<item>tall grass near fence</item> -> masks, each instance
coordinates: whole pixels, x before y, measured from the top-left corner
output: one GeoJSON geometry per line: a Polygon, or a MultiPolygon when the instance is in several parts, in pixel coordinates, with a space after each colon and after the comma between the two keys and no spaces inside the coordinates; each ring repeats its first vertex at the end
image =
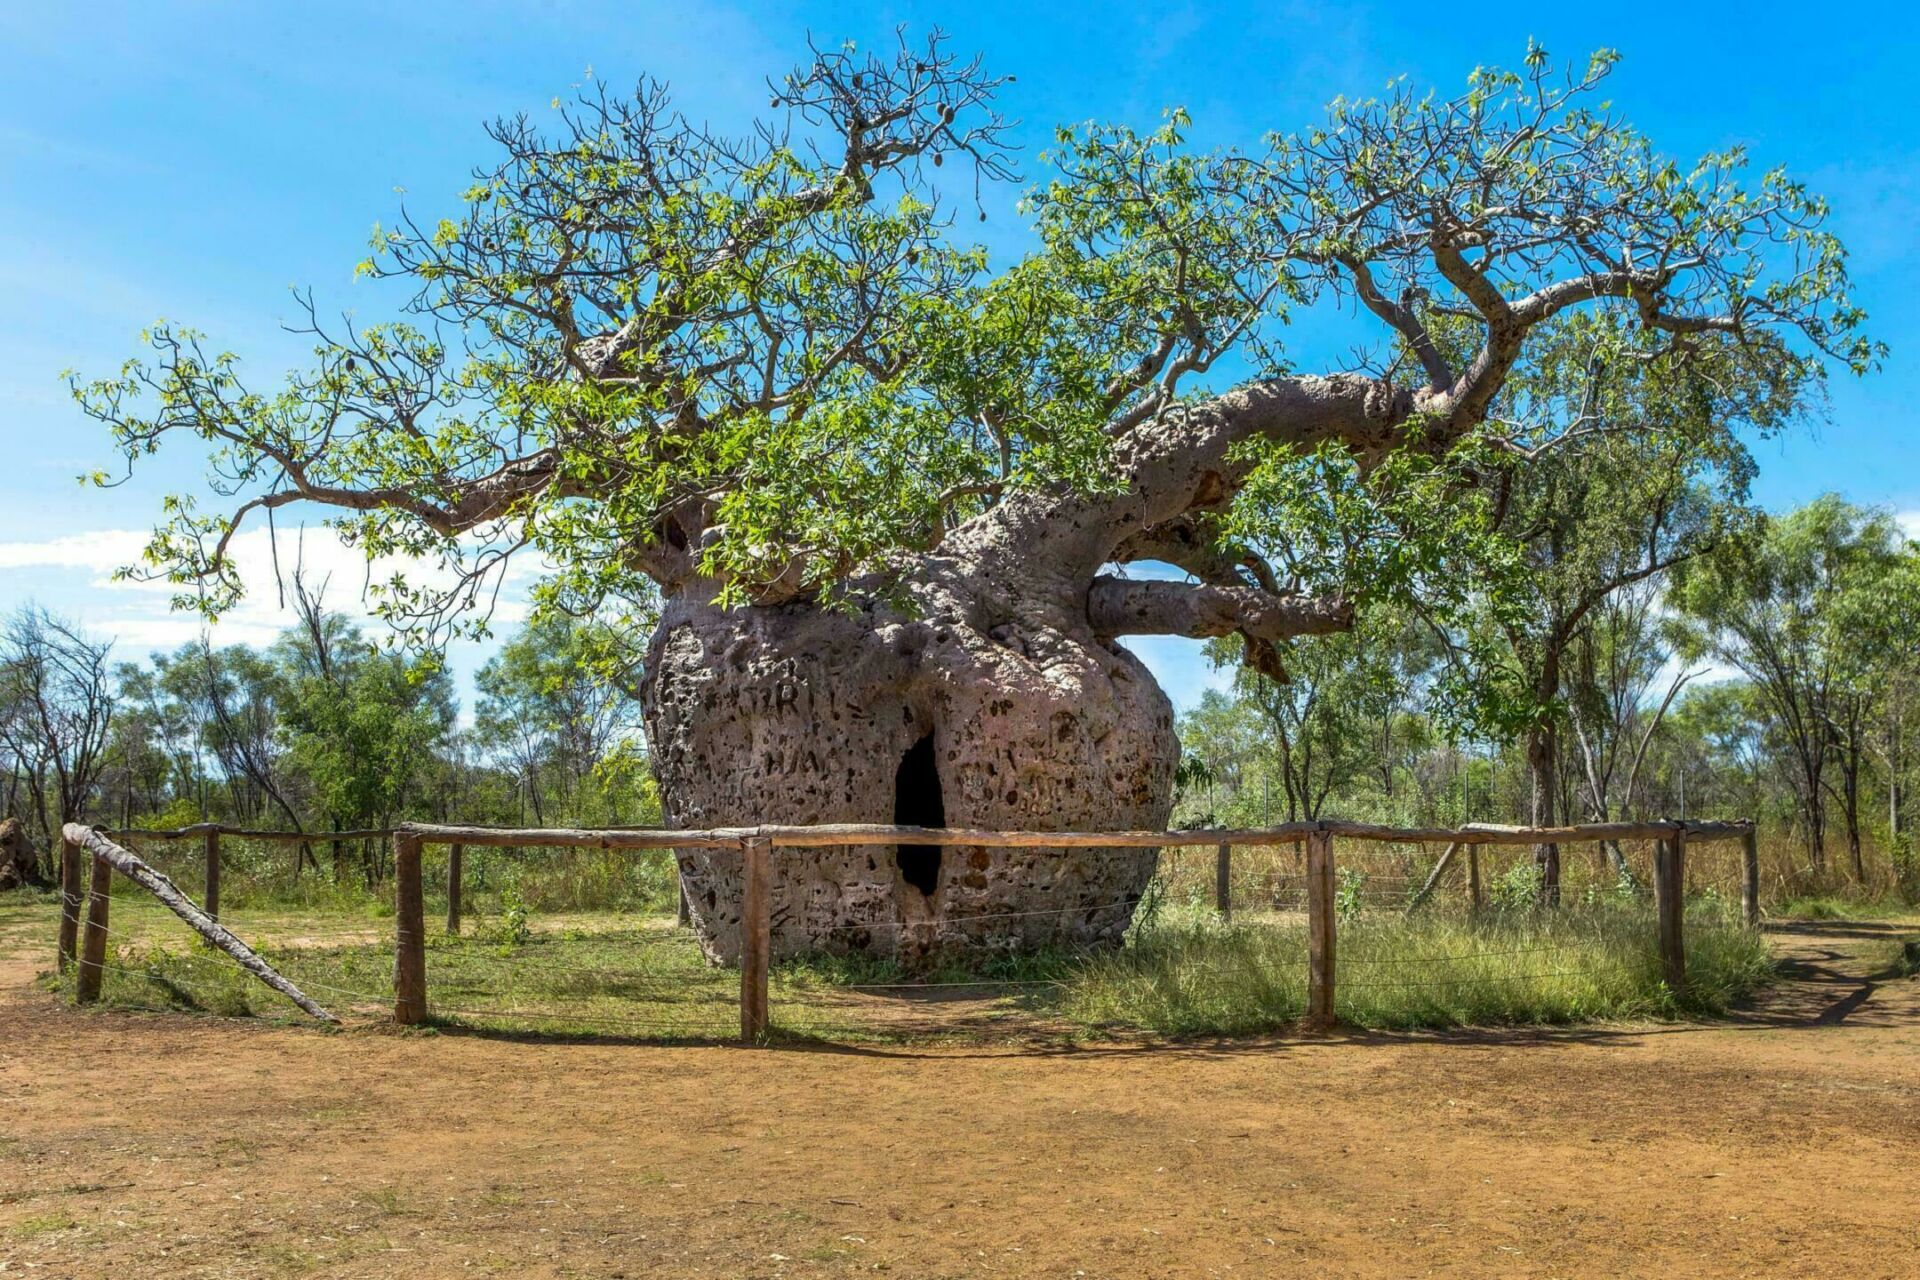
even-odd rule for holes
{"type": "MultiPolygon", "coordinates": [[[[1341,922],[1337,946],[1336,1014],[1343,1022],[1371,1029],[1559,1023],[1719,1012],[1765,983],[1773,970],[1763,938],[1742,927],[1718,899],[1695,903],[1687,922],[1689,994],[1682,1003],[1662,984],[1650,910],[1633,901],[1574,904],[1551,910],[1496,910],[1475,915],[1364,913],[1341,922]]],[[[1305,928],[1256,919],[1225,925],[1205,911],[1167,911],[1120,950],[1086,957],[1061,992],[1062,1012],[1084,1027],[1182,1035],[1258,1033],[1284,1027],[1306,1012],[1305,928]]]]}

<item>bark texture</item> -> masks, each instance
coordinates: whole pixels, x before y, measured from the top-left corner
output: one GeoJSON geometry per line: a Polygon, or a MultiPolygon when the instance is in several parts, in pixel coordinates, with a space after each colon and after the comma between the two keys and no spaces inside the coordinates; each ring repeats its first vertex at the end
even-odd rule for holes
{"type": "MultiPolygon", "coordinates": [[[[1095,634],[1083,595],[1063,582],[1005,585],[1031,568],[1008,558],[1005,579],[990,567],[932,556],[909,571],[895,604],[874,595],[850,609],[801,602],[726,611],[688,594],[671,599],[654,636],[643,693],[653,759],[672,824],[687,827],[848,822],[1075,830],[1160,828],[1168,819],[1177,745],[1171,706],[1142,663],[1116,641],[1095,634]]],[[[912,960],[941,949],[1015,949],[1119,942],[1157,863],[1156,849],[855,848],[775,850],[771,920],[775,957],[815,950],[860,951],[912,960]]],[[[733,850],[684,850],[679,861],[693,923],[710,957],[730,962],[739,956],[740,858],[733,850]]]]}

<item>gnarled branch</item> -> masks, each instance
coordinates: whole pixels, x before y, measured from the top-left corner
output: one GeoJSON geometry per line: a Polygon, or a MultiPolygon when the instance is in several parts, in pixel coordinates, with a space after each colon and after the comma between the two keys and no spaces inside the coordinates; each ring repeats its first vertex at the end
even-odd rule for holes
{"type": "Polygon", "coordinates": [[[1345,600],[1279,595],[1252,587],[1125,579],[1102,574],[1094,579],[1088,594],[1088,617],[1096,634],[1106,637],[1153,634],[1204,638],[1239,633],[1250,638],[1275,642],[1302,635],[1334,633],[1352,628],[1354,608],[1345,600]]]}

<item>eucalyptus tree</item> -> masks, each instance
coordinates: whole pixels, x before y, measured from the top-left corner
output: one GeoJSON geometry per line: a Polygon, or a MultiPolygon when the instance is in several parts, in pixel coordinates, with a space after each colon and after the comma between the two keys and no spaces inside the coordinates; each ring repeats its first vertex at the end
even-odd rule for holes
{"type": "Polygon", "coordinates": [[[1858,645],[1844,623],[1859,616],[1865,600],[1882,592],[1898,536],[1889,518],[1828,495],[1767,524],[1759,536],[1728,545],[1722,552],[1685,567],[1676,580],[1675,602],[1699,625],[1695,644],[1740,670],[1753,684],[1792,763],[1792,779],[1811,868],[1825,869],[1829,798],[1841,801],[1856,880],[1865,877],[1860,842],[1860,772],[1867,689],[1858,645]],[[1837,767],[1842,779],[1837,788],[1831,774],[1837,767]]]}
{"type": "Polygon", "coordinates": [[[1867,513],[1857,527],[1852,566],[1821,619],[1839,666],[1831,723],[1841,799],[1857,880],[1865,876],[1860,850],[1867,765],[1871,757],[1879,756],[1887,804],[1887,835],[1891,853],[1907,864],[1905,874],[1910,876],[1910,839],[1903,830],[1903,800],[1916,699],[1920,689],[1920,655],[1913,640],[1920,631],[1920,549],[1905,539],[1884,513],[1867,513]]]}
{"type": "MultiPolygon", "coordinates": [[[[294,586],[300,625],[286,630],[270,651],[279,705],[278,733],[293,774],[303,786],[310,811],[335,831],[391,825],[407,799],[419,795],[423,780],[452,729],[455,711],[450,682],[437,662],[380,650],[348,618],[325,609],[321,593],[307,591],[297,575],[294,586]]],[[[370,886],[384,873],[376,847],[363,843],[362,874],[370,886]]],[[[334,840],[334,877],[343,879],[347,865],[344,841],[334,840]]]]}
{"type": "MultiPolygon", "coordinates": [[[[1362,783],[1379,778],[1382,799],[1392,799],[1393,738],[1410,711],[1413,693],[1430,658],[1419,634],[1396,610],[1382,607],[1359,619],[1351,630],[1319,639],[1290,655],[1283,680],[1242,664],[1235,677],[1235,694],[1257,712],[1264,731],[1281,815],[1287,821],[1319,819],[1331,800],[1352,795],[1362,783]]],[[[1217,661],[1232,661],[1231,641],[1219,640],[1208,646],[1217,661]]]]}
{"type": "MultiPolygon", "coordinates": [[[[387,581],[377,598],[392,619],[427,638],[478,625],[508,560],[531,552],[554,566],[539,603],[651,631],[640,692],[667,815],[683,825],[906,819],[1006,828],[1156,827],[1167,817],[1178,750],[1170,706],[1124,635],[1240,636],[1254,665],[1277,671],[1288,639],[1350,626],[1352,601],[1293,589],[1220,524],[1255,474],[1311,466],[1314,450],[1336,450],[1365,476],[1410,465],[1438,471],[1503,432],[1488,413],[1540,330],[1578,309],[1625,317],[1647,362],[1678,366],[1716,339],[1751,338],[1783,380],[1874,362],[1822,202],[1778,171],[1747,178],[1738,150],[1676,164],[1599,101],[1610,53],[1563,73],[1535,48],[1519,72],[1477,69],[1456,97],[1395,88],[1249,148],[1196,152],[1177,111],[1151,132],[1100,124],[1061,130],[1025,203],[1036,247],[999,270],[953,226],[937,175],[982,184],[1012,177],[1011,131],[994,104],[1010,85],[935,38],[876,52],[826,47],[770,87],[767,118],[741,139],[693,125],[652,81],[625,98],[593,90],[544,132],[524,117],[500,121],[458,216],[378,230],[366,273],[413,286],[414,321],[333,332],[314,319],[314,362],[273,389],[248,380],[237,357],[172,324],[148,331],[148,357],[75,391],[133,464],[180,437],[209,448],[215,508],[177,499],[146,560],[213,613],[239,594],[230,541],[244,523],[295,504],[318,505],[367,553],[419,556],[450,572],[387,581]],[[1380,359],[1322,372],[1293,369],[1276,340],[1290,313],[1317,306],[1355,313],[1357,338],[1389,340],[1380,359]],[[1173,563],[1190,581],[1131,580],[1112,565],[1173,563]],[[1228,366],[1252,372],[1228,390],[1209,385],[1228,366]]],[[[778,859],[775,949],[1119,939],[1154,866],[1154,854],[867,848],[778,859]]],[[[698,927],[714,955],[736,948],[737,859],[690,852],[682,863],[698,927]]]]}
{"type": "MultiPolygon", "coordinates": [[[[1433,684],[1441,720],[1490,741],[1521,741],[1530,780],[1529,822],[1550,827],[1565,819],[1570,779],[1562,773],[1570,705],[1583,697],[1591,714],[1596,695],[1573,664],[1612,602],[1739,532],[1754,518],[1744,501],[1753,468],[1740,434],[1775,432],[1803,415],[1810,389],[1767,336],[1695,336],[1681,359],[1665,357],[1660,340],[1619,314],[1588,312],[1555,317],[1533,335],[1474,438],[1455,447],[1442,467],[1402,458],[1365,475],[1348,456],[1322,450],[1318,471],[1253,476],[1227,528],[1297,580],[1383,602],[1397,600],[1428,627],[1441,650],[1433,684]]],[[[1558,846],[1545,843],[1534,850],[1544,901],[1558,899],[1558,846]]],[[[1592,714],[1574,735],[1594,755],[1592,714]]]]}
{"type": "Polygon", "coordinates": [[[119,700],[112,677],[111,642],[93,640],[74,623],[29,603],[12,612],[0,625],[0,742],[28,782],[27,794],[46,849],[58,849],[61,826],[85,817],[108,762],[108,743],[119,700]]]}
{"type": "Polygon", "coordinates": [[[1914,739],[1920,728],[1920,650],[1913,641],[1920,632],[1920,546],[1909,539],[1888,574],[1883,590],[1876,598],[1859,600],[1851,613],[1861,647],[1878,659],[1871,661],[1873,696],[1870,700],[1871,739],[1885,771],[1889,843],[1904,872],[1910,891],[1920,890],[1920,866],[1916,866],[1914,842],[1904,804],[1914,758],[1914,739]]]}
{"type": "MultiPolygon", "coordinates": [[[[1656,580],[1651,578],[1614,592],[1595,607],[1589,623],[1575,638],[1565,689],[1566,725],[1571,731],[1571,751],[1563,753],[1574,761],[1588,819],[1600,822],[1631,817],[1654,740],[1680,693],[1702,672],[1684,663],[1673,669],[1675,650],[1661,614],[1663,595],[1656,580]]],[[[1618,875],[1633,876],[1617,842],[1606,842],[1605,849],[1618,875]]]]}
{"type": "MultiPolygon", "coordinates": [[[[1522,570],[1507,586],[1524,594],[1492,611],[1491,621],[1504,643],[1500,661],[1483,671],[1506,704],[1501,711],[1520,723],[1531,782],[1530,822],[1549,827],[1564,820],[1560,772],[1570,703],[1591,692],[1568,665],[1580,640],[1595,641],[1596,614],[1631,590],[1739,535],[1755,515],[1745,502],[1753,466],[1738,433],[1776,431],[1801,413],[1804,388],[1753,342],[1705,340],[1686,362],[1647,361],[1613,318],[1579,317],[1557,328],[1513,386],[1531,414],[1527,468],[1502,467],[1496,482],[1488,526],[1514,545],[1522,570]]],[[[1559,849],[1549,844],[1534,848],[1545,899],[1558,898],[1559,849]]],[[[1616,847],[1608,849],[1618,870],[1626,871],[1616,847]]]]}
{"type": "Polygon", "coordinates": [[[524,783],[536,822],[547,823],[546,802],[550,793],[571,822],[599,808],[588,800],[595,780],[605,776],[618,748],[639,733],[638,703],[618,679],[609,679],[602,660],[619,646],[602,625],[561,615],[551,615],[528,622],[478,671],[475,729],[480,741],[508,763],[524,783]]]}

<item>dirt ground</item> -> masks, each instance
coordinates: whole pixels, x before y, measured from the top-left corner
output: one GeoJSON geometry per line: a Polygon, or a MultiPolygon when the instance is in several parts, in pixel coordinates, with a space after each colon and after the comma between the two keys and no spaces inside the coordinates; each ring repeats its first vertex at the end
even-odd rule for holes
{"type": "Polygon", "coordinates": [[[532,1042],[467,1035],[301,1030],[182,1016],[68,1011],[30,984],[47,960],[43,929],[0,936],[0,1273],[53,1277],[269,1277],[1014,1276],[1920,1276],[1920,982],[1884,972],[1886,942],[1916,925],[1822,923],[1774,931],[1789,974],[1763,1003],[1728,1022],[1062,1050],[747,1049],[532,1042]]]}

